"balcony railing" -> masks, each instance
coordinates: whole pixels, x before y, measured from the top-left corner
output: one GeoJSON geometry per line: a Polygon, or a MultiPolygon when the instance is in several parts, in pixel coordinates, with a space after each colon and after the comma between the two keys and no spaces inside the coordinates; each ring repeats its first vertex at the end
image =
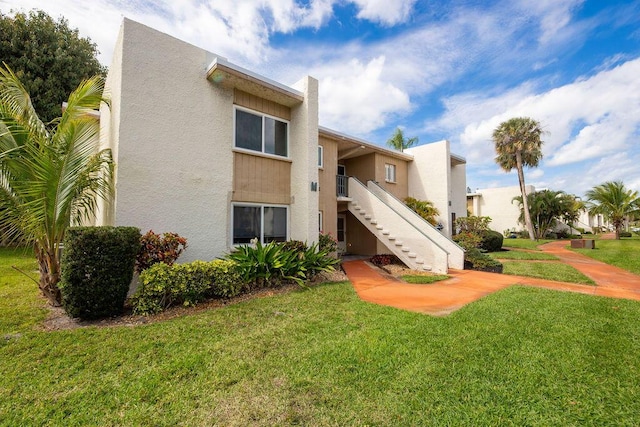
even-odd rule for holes
{"type": "Polygon", "coordinates": [[[348,176],[342,175],[337,175],[336,178],[336,189],[337,197],[348,197],[348,176]]]}

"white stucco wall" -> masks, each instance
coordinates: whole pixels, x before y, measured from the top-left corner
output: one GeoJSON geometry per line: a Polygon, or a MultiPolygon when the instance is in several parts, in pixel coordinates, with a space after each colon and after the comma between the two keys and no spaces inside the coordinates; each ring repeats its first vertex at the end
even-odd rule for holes
{"type": "Polygon", "coordinates": [[[451,214],[455,213],[457,217],[466,216],[466,168],[464,164],[451,167],[450,143],[446,140],[423,145],[404,150],[415,158],[408,166],[408,195],[417,199],[431,201],[441,214],[438,219],[444,227],[442,231],[447,236],[451,237],[451,214]]]}
{"type": "Polygon", "coordinates": [[[318,144],[318,80],[307,76],[293,86],[304,94],[304,101],[299,105],[292,108],[291,115],[290,144],[292,161],[291,180],[292,203],[290,207],[290,237],[294,240],[306,241],[310,244],[318,241],[318,206],[319,192],[311,190],[311,182],[318,182],[317,150],[318,144]]]}
{"type": "Polygon", "coordinates": [[[121,70],[117,66],[110,69],[109,86],[113,101],[110,125],[111,146],[117,147],[116,207],[113,222],[117,225],[139,226],[143,234],[151,228],[156,232],[175,232],[187,238],[189,247],[180,260],[211,259],[224,253],[228,249],[230,216],[230,192],[232,187],[233,159],[231,150],[233,142],[233,91],[220,88],[206,79],[206,68],[213,58],[213,54],[125,18],[114,59],[122,58],[121,70]]]}
{"type": "MultiPolygon", "coordinates": [[[[490,224],[490,228],[501,233],[508,229],[511,230],[524,230],[524,226],[518,223],[518,218],[520,214],[519,206],[517,202],[513,202],[513,198],[521,195],[520,186],[512,186],[510,187],[504,187],[484,189],[477,190],[474,194],[474,215],[479,216],[489,216],[492,220],[490,224]]],[[[527,194],[535,191],[535,187],[527,184],[526,188],[527,194]]]]}

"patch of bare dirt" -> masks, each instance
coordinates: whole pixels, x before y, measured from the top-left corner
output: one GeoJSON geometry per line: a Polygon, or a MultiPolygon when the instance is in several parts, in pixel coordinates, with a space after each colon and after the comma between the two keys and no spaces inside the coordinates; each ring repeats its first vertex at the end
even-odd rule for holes
{"type": "MultiPolygon", "coordinates": [[[[115,317],[90,321],[83,321],[69,317],[62,307],[49,307],[49,314],[39,328],[45,331],[72,330],[78,328],[97,327],[132,326],[158,322],[219,308],[256,298],[263,298],[290,292],[301,288],[296,284],[289,284],[276,288],[268,288],[249,292],[230,299],[222,300],[208,300],[191,307],[176,306],[154,315],[144,316],[132,314],[130,306],[126,308],[123,315],[115,317]]],[[[330,273],[321,273],[311,282],[306,285],[311,287],[322,283],[348,281],[347,277],[341,269],[330,273]]]]}

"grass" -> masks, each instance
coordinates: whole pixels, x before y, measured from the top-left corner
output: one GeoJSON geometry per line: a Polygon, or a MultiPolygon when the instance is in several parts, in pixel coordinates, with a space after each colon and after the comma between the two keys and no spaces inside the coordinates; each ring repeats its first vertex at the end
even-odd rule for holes
{"type": "Polygon", "coordinates": [[[434,275],[403,275],[402,278],[405,282],[413,284],[431,284],[440,281],[445,280],[451,278],[447,275],[438,275],[432,274],[434,275]]]}
{"type": "Polygon", "coordinates": [[[584,284],[595,285],[594,281],[584,275],[574,268],[568,265],[559,263],[533,262],[519,261],[509,261],[504,263],[504,268],[503,273],[506,274],[524,276],[550,280],[584,284]]]}
{"type": "Polygon", "coordinates": [[[539,252],[522,251],[520,250],[513,249],[509,250],[505,250],[497,252],[491,252],[487,254],[495,259],[516,260],[555,260],[559,259],[555,256],[550,254],[539,252]]]}
{"type": "Polygon", "coordinates": [[[114,425],[164,426],[189,425],[269,426],[274,425],[486,425],[557,425],[630,426],[640,424],[640,403],[637,380],[640,376],[640,303],[523,287],[514,287],[492,294],[446,317],[432,317],[361,302],[348,283],[331,284],[236,304],[171,320],[132,327],[88,328],[47,333],[36,328],[44,317],[43,300],[37,297],[35,284],[13,274],[7,265],[15,262],[32,269],[33,262],[6,251],[0,251],[0,320],[0,426],[48,425],[53,426],[114,425]]]}
{"type": "Polygon", "coordinates": [[[548,240],[544,239],[538,240],[534,240],[518,238],[519,239],[504,239],[503,243],[503,247],[508,248],[526,249],[535,250],[539,250],[538,247],[539,246],[549,242],[554,241],[555,240],[548,240]]]}
{"type": "Polygon", "coordinates": [[[595,249],[571,249],[577,252],[595,259],[624,269],[636,274],[640,274],[640,237],[634,236],[630,238],[624,238],[620,240],[597,240],[595,249]]]}

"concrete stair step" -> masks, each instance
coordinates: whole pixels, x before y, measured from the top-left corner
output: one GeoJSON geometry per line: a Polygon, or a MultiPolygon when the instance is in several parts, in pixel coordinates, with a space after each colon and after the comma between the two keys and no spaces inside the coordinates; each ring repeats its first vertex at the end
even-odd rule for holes
{"type": "Polygon", "coordinates": [[[394,246],[402,246],[403,244],[404,243],[400,240],[396,240],[394,244],[396,245],[394,246]]]}
{"type": "Polygon", "coordinates": [[[376,225],[377,224],[377,220],[375,219],[371,219],[370,222],[372,225],[376,225]]]}
{"type": "Polygon", "coordinates": [[[353,208],[354,210],[359,211],[362,209],[359,205],[354,205],[353,208]]]}
{"type": "Polygon", "coordinates": [[[368,214],[365,213],[364,218],[367,220],[371,220],[372,216],[368,214]]]}
{"type": "MultiPolygon", "coordinates": [[[[390,233],[389,230],[382,230],[382,234],[388,236],[389,236],[390,233]]],[[[388,238],[391,239],[391,237],[388,238]]]]}
{"type": "Polygon", "coordinates": [[[365,214],[366,216],[366,211],[362,210],[361,211],[360,209],[359,214],[364,216],[365,214]]]}
{"type": "Polygon", "coordinates": [[[410,248],[409,247],[403,246],[401,249],[402,252],[406,253],[410,252],[410,248]]]}
{"type": "Polygon", "coordinates": [[[378,224],[377,226],[376,224],[376,229],[378,230],[382,230],[383,228],[383,226],[378,224]]]}
{"type": "Polygon", "coordinates": [[[409,258],[413,258],[413,259],[417,257],[417,254],[412,252],[409,252],[408,255],[409,258]]]}

